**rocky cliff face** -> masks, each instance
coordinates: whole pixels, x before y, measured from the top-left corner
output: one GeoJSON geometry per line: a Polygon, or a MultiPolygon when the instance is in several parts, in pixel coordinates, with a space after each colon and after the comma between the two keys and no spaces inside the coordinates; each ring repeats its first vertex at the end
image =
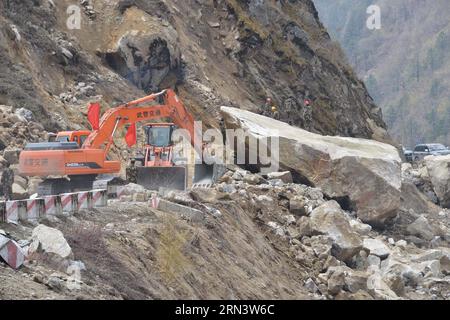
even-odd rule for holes
{"type": "MultiPolygon", "coordinates": [[[[88,127],[85,117],[86,106],[89,101],[99,100],[107,107],[170,86],[175,87],[197,119],[202,119],[207,125],[218,126],[219,106],[226,105],[260,112],[267,97],[272,97],[279,108],[281,120],[300,126],[304,125],[302,115],[304,97],[313,101],[313,126],[315,131],[326,134],[372,138],[380,140],[387,139],[380,110],[374,104],[364,87],[341,57],[339,49],[330,40],[311,1],[259,1],[255,0],[167,1],[122,0],[118,1],[79,1],[74,8],[74,1],[24,0],[9,0],[0,2],[0,104],[30,110],[32,121],[42,124],[47,131],[88,127]],[[67,24],[75,21],[78,7],[80,14],[80,29],[69,29],[67,24]]],[[[4,138],[1,145],[7,145],[8,139],[4,138]]]]}

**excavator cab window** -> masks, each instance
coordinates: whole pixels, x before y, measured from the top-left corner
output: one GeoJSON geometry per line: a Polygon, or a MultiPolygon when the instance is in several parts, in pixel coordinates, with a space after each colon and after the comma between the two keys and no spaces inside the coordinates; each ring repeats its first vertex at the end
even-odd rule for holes
{"type": "Polygon", "coordinates": [[[57,135],[56,134],[50,133],[48,137],[48,142],[56,142],[57,135]]]}
{"type": "Polygon", "coordinates": [[[69,136],[59,136],[55,139],[57,143],[58,142],[62,142],[61,143],[65,142],[69,142],[69,136]]]}
{"type": "Polygon", "coordinates": [[[81,135],[80,138],[80,144],[79,142],[80,147],[83,146],[83,145],[86,140],[88,136],[89,135],[81,135]]]}
{"type": "Polygon", "coordinates": [[[172,142],[172,138],[173,126],[147,126],[146,128],[148,139],[148,144],[155,147],[166,147],[171,146],[172,142]]]}

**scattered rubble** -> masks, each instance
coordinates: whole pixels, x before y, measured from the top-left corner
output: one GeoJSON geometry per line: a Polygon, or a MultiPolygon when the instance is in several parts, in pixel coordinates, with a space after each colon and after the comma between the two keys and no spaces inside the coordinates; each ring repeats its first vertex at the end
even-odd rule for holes
{"type": "Polygon", "coordinates": [[[390,254],[390,251],[387,245],[382,241],[378,239],[364,239],[363,243],[363,247],[366,251],[367,250],[370,255],[374,255],[378,257],[382,260],[386,259],[390,254]]]}
{"type": "Polygon", "coordinates": [[[435,236],[435,232],[429,222],[424,216],[420,216],[419,218],[412,223],[407,227],[407,231],[412,235],[419,236],[419,237],[429,241],[433,240],[435,236]]]}
{"type": "MultiPolygon", "coordinates": [[[[386,229],[383,234],[360,220],[355,213],[344,209],[337,201],[327,200],[320,189],[294,183],[271,184],[269,177],[280,177],[275,173],[267,174],[257,180],[246,178],[258,175],[238,168],[227,171],[223,182],[210,189],[201,188],[183,192],[164,190],[158,193],[143,190],[141,186],[131,184],[124,187],[124,197],[131,197],[125,202],[110,200],[117,213],[102,215],[103,232],[120,237],[120,242],[131,246],[129,238],[133,228],[137,228],[145,215],[140,214],[131,220],[128,210],[139,212],[141,206],[164,216],[170,215],[200,230],[236,228],[235,219],[249,218],[268,238],[271,244],[297,264],[296,271],[301,278],[302,290],[313,299],[411,299],[417,297],[417,292],[423,292],[421,298],[434,299],[447,299],[449,294],[447,283],[450,272],[450,252],[447,244],[436,248],[419,247],[386,229]],[[230,212],[235,212],[239,216],[230,216],[230,212]],[[124,213],[128,218],[119,218],[124,213]]],[[[92,272],[92,263],[85,264],[84,251],[72,250],[61,231],[40,225],[33,230],[29,252],[40,252],[57,256],[67,261],[64,266],[72,266],[87,273],[92,272]],[[74,256],[82,261],[73,262],[74,256]]],[[[36,275],[36,279],[53,292],[65,295],[71,292],[67,287],[75,283],[63,272],[49,272],[47,276],[39,268],[41,276],[36,275]]],[[[408,222],[402,230],[409,230],[417,236],[429,239],[432,235],[416,233],[428,229],[410,226],[423,221],[425,215],[422,220],[408,222]]],[[[194,237],[192,243],[194,247],[202,246],[202,242],[194,237]]],[[[84,220],[102,213],[98,211],[92,216],[84,216],[84,220]]],[[[247,237],[259,237],[254,232],[247,237]]],[[[97,232],[82,237],[93,237],[97,232]]]]}
{"type": "Polygon", "coordinates": [[[36,122],[34,122],[33,117],[29,110],[23,109],[14,109],[13,107],[0,105],[0,148],[3,152],[3,158],[11,164],[18,164],[18,155],[21,148],[23,148],[26,142],[30,142],[45,141],[47,133],[42,125],[36,122]]]}
{"type": "Polygon", "coordinates": [[[92,1],[93,0],[80,0],[80,3],[83,7],[85,13],[91,20],[95,20],[95,19],[97,15],[96,10],[95,12],[94,7],[92,1]]]}

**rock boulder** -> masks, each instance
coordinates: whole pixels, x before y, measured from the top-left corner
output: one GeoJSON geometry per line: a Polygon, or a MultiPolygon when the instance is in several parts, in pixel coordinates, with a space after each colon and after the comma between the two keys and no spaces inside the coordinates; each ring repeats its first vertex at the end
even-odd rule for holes
{"type": "Polygon", "coordinates": [[[435,192],[438,198],[440,203],[442,207],[450,208],[450,155],[445,156],[429,156],[425,158],[425,163],[435,192]]]}
{"type": "Polygon", "coordinates": [[[359,218],[365,222],[374,225],[380,226],[388,219],[395,217],[400,206],[401,184],[401,160],[396,148],[390,145],[371,140],[351,138],[324,136],[312,133],[273,119],[244,110],[222,106],[221,110],[227,129],[242,129],[251,137],[267,143],[267,138],[279,141],[279,161],[280,169],[292,171],[296,182],[306,182],[322,189],[328,197],[333,198],[347,199],[350,206],[357,211],[359,218]]]}
{"type": "Polygon", "coordinates": [[[40,251],[51,254],[54,254],[64,259],[68,258],[72,258],[73,255],[72,250],[61,231],[53,228],[48,227],[44,225],[40,225],[33,229],[32,238],[33,241],[30,247],[35,251],[39,252],[40,251]]]}
{"type": "Polygon", "coordinates": [[[12,188],[12,196],[14,200],[22,200],[27,198],[28,197],[28,193],[26,189],[23,188],[23,187],[16,183],[13,183],[12,188]]]}
{"type": "Polygon", "coordinates": [[[363,245],[365,250],[369,251],[369,254],[379,257],[380,259],[384,259],[388,257],[390,255],[390,251],[386,244],[382,241],[378,239],[364,239],[363,245]]]}
{"type": "Polygon", "coordinates": [[[267,175],[268,179],[275,179],[273,180],[279,179],[283,181],[285,183],[292,183],[293,181],[292,175],[291,172],[287,171],[283,171],[285,172],[274,172],[270,173],[267,175]]]}
{"type": "Polygon", "coordinates": [[[328,236],[333,242],[332,254],[341,261],[348,261],[357,253],[362,249],[363,243],[361,237],[357,233],[352,230],[349,220],[336,201],[329,201],[313,211],[311,215],[311,228],[314,232],[328,236]]]}
{"type": "Polygon", "coordinates": [[[426,217],[422,215],[407,227],[407,232],[413,236],[417,236],[422,239],[430,241],[436,236],[436,231],[435,229],[430,223],[426,217]]]}
{"type": "Polygon", "coordinates": [[[3,154],[3,158],[11,164],[17,164],[19,161],[19,155],[21,150],[17,148],[8,148],[4,150],[3,154]]]}

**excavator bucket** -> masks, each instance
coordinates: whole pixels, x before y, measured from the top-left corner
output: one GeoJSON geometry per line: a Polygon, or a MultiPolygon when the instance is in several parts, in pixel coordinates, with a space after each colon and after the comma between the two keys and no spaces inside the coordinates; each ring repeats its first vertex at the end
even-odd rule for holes
{"type": "Polygon", "coordinates": [[[193,180],[193,187],[208,187],[217,182],[220,177],[224,174],[226,170],[225,166],[216,164],[211,165],[205,164],[195,164],[195,172],[193,180]]]}
{"type": "Polygon", "coordinates": [[[159,190],[160,188],[164,188],[176,190],[180,190],[184,191],[186,188],[186,167],[137,167],[137,184],[141,185],[147,189],[152,190],[159,190]]]}

